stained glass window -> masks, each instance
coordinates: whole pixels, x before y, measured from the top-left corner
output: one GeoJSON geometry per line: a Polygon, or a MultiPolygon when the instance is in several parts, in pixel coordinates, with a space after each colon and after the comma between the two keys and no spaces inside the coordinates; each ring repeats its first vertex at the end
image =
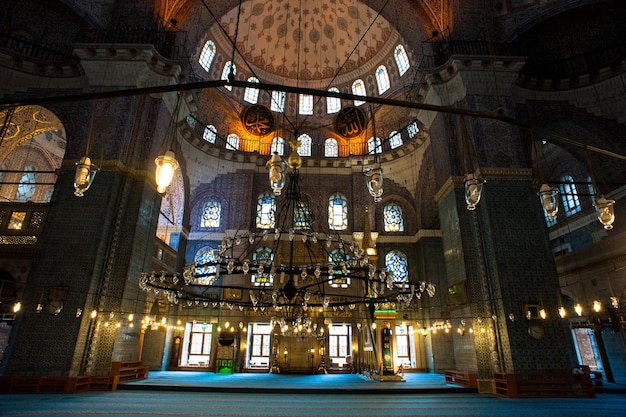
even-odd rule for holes
{"type": "Polygon", "coordinates": [[[394,131],[390,134],[389,138],[389,142],[391,149],[394,149],[401,146],[403,143],[402,138],[400,133],[396,131],[394,131]]]}
{"type": "Polygon", "coordinates": [[[212,40],[208,40],[205,44],[199,58],[199,62],[202,67],[209,73],[211,64],[216,52],[216,46],[212,40]]]}
{"type": "Polygon", "coordinates": [[[33,166],[26,166],[23,173],[17,188],[16,195],[16,201],[22,202],[26,202],[32,199],[36,189],[36,182],[37,174],[29,171],[33,171],[33,166]]]}
{"type": "Polygon", "coordinates": [[[283,154],[284,156],[284,147],[285,143],[284,139],[280,137],[277,137],[272,140],[270,152],[272,154],[277,153],[282,156],[283,154]]]}
{"type": "MultiPolygon", "coordinates": [[[[340,98],[334,97],[327,97],[327,113],[330,114],[336,113],[340,111],[341,109],[341,102],[340,98]]],[[[328,90],[330,92],[339,92],[338,88],[333,87],[328,90]]]]}
{"type": "Polygon", "coordinates": [[[368,147],[368,153],[371,154],[380,154],[382,151],[381,141],[380,138],[376,138],[372,137],[367,141],[368,147]]]}
{"type": "Polygon", "coordinates": [[[206,246],[197,251],[194,260],[196,264],[196,277],[194,283],[201,285],[211,285],[215,282],[216,265],[203,265],[210,262],[216,262],[216,260],[214,249],[209,246],[206,246]],[[211,276],[202,276],[209,274],[211,276]]]}
{"type": "Polygon", "coordinates": [[[347,220],[347,200],[345,196],[338,193],[333,195],[329,197],[328,216],[328,222],[330,230],[346,230],[348,221],[347,220]]]}
{"type": "Polygon", "coordinates": [[[216,141],[217,131],[214,125],[208,125],[205,129],[203,133],[203,139],[211,143],[215,143],[216,141]]]}
{"type": "Polygon", "coordinates": [[[311,222],[312,218],[310,210],[310,200],[306,195],[302,195],[296,206],[294,210],[294,214],[293,225],[294,229],[301,230],[307,230],[311,228],[311,222]]]}
{"type": "Polygon", "coordinates": [[[387,70],[385,66],[381,64],[377,69],[375,74],[378,87],[379,94],[382,94],[390,88],[390,82],[387,70]]]}
{"type": "MultiPolygon", "coordinates": [[[[255,88],[247,87],[246,87],[244,95],[244,100],[250,103],[255,104],[256,104],[258,100],[259,90],[255,88]]],[[[251,77],[246,81],[253,83],[259,83],[259,80],[255,77],[251,77]]]]}
{"type": "Polygon", "coordinates": [[[564,209],[566,215],[569,216],[581,211],[581,208],[577,192],[577,190],[572,177],[568,175],[561,177],[561,184],[559,185],[559,189],[561,196],[564,209]]]}
{"type": "Polygon", "coordinates": [[[298,141],[300,141],[300,145],[298,149],[298,154],[301,156],[311,156],[311,148],[312,142],[311,137],[306,134],[303,134],[298,137],[298,141]]]}
{"type": "MultiPolygon", "coordinates": [[[[352,94],[355,95],[366,96],[366,92],[365,85],[363,81],[359,79],[358,79],[353,83],[352,88],[352,94]]],[[[358,100],[354,100],[354,104],[355,106],[359,106],[365,103],[365,101],[358,100]]]]}
{"type": "Polygon", "coordinates": [[[416,122],[414,122],[407,126],[407,133],[409,137],[411,139],[415,137],[419,131],[419,130],[418,126],[416,122]]]}
{"type": "Polygon", "coordinates": [[[406,255],[402,252],[394,249],[385,255],[385,266],[387,271],[392,273],[394,283],[401,286],[408,287],[408,263],[406,255]]]}
{"type": "Polygon", "coordinates": [[[404,48],[402,45],[399,45],[395,48],[394,55],[400,76],[404,75],[410,67],[410,63],[408,57],[404,48]]]}
{"type": "MultiPolygon", "coordinates": [[[[236,65],[235,65],[230,61],[228,61],[225,65],[222,72],[221,79],[227,81],[228,79],[228,75],[230,74],[231,66],[232,66],[233,73],[235,76],[236,72],[236,65]]],[[[228,85],[224,87],[230,91],[232,91],[232,86],[228,85]]]]}
{"type": "Polygon", "coordinates": [[[286,95],[286,93],[282,91],[273,91],[272,93],[271,106],[271,110],[277,112],[281,112],[281,114],[284,110],[286,95]]]}
{"type": "Polygon", "coordinates": [[[312,115],[313,113],[313,97],[312,95],[304,94],[300,94],[299,97],[299,113],[303,115],[312,115]]]}
{"type": "Polygon", "coordinates": [[[347,275],[349,272],[347,265],[349,258],[346,254],[343,249],[337,248],[330,252],[328,261],[333,263],[335,267],[340,269],[333,270],[333,275],[337,275],[339,277],[331,279],[330,283],[332,287],[337,288],[347,288],[350,283],[350,279],[347,275]],[[343,274],[341,277],[338,275],[343,274]]]}
{"type": "Polygon", "coordinates": [[[383,212],[384,222],[384,228],[385,232],[404,232],[402,209],[397,203],[391,203],[384,206],[383,212]]]}
{"type": "Polygon", "coordinates": [[[221,211],[221,203],[216,199],[210,197],[203,205],[202,215],[201,220],[201,227],[206,228],[216,228],[220,227],[221,211]]]}
{"type": "Polygon", "coordinates": [[[275,199],[273,194],[263,193],[258,198],[257,208],[256,227],[263,229],[270,229],[275,227],[275,199]]]}
{"type": "Polygon", "coordinates": [[[337,140],[332,138],[328,138],[327,140],[326,138],[324,150],[325,157],[338,157],[338,145],[337,140]]]}
{"type": "Polygon", "coordinates": [[[226,149],[229,150],[238,150],[239,148],[240,142],[240,138],[235,134],[229,134],[227,138],[226,149]]]}
{"type": "MultiPolygon", "coordinates": [[[[263,265],[264,266],[263,271],[251,271],[251,282],[256,286],[273,286],[273,276],[269,272],[271,267],[263,265]]],[[[271,249],[267,247],[259,247],[253,254],[253,260],[260,264],[260,261],[265,261],[265,262],[273,260],[273,253],[271,249]]]]}

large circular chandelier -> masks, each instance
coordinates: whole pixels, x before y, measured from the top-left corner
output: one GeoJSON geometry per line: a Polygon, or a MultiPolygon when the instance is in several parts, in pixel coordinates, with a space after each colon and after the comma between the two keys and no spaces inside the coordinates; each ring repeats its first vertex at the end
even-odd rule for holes
{"type": "Polygon", "coordinates": [[[313,215],[309,202],[301,195],[299,183],[301,162],[296,143],[290,143],[293,152],[285,163],[276,153],[268,163],[270,181],[276,201],[274,210],[266,214],[272,218],[273,227],[255,231],[240,231],[224,237],[208,262],[188,264],[181,273],[152,272],[141,274],[139,285],[141,289],[162,297],[171,303],[191,307],[226,308],[266,315],[310,325],[310,317],[322,311],[367,311],[405,309],[425,294],[433,298],[435,291],[434,284],[424,281],[410,283],[408,278],[377,267],[371,262],[367,247],[361,247],[361,242],[332,232],[322,233],[313,230],[313,215]]]}

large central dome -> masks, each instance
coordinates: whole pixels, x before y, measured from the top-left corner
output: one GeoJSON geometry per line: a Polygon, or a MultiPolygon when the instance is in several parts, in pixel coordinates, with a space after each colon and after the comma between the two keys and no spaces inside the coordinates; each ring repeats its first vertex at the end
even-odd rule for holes
{"type": "MultiPolygon", "coordinates": [[[[383,62],[385,56],[389,54],[399,39],[399,35],[388,22],[369,7],[355,0],[256,0],[242,2],[237,39],[238,49],[261,81],[318,88],[323,88],[357,78],[383,62]]],[[[235,8],[222,17],[220,23],[231,39],[235,39],[239,9],[235,8]]],[[[212,35],[223,51],[233,50],[231,44],[220,28],[215,25],[211,28],[212,35]]]]}

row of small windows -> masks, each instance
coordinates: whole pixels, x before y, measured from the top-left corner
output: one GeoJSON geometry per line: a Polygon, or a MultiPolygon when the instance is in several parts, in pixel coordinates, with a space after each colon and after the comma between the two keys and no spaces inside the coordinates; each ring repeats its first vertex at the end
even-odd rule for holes
{"type": "MultiPolygon", "coordinates": [[[[385,258],[385,269],[392,273],[393,280],[396,285],[401,285],[408,288],[409,282],[408,260],[406,255],[400,250],[395,249],[386,253],[385,258]]],[[[203,276],[214,276],[216,270],[215,266],[206,265],[207,263],[216,262],[214,251],[211,247],[207,246],[198,251],[195,256],[195,261],[197,265],[203,265],[196,268],[196,284],[203,285],[212,285],[214,282],[210,279],[203,276]]],[[[254,286],[269,287],[273,286],[274,282],[274,276],[269,273],[261,273],[259,274],[251,274],[251,282],[254,286]]],[[[252,255],[253,261],[272,261],[274,258],[274,252],[268,247],[261,247],[256,249],[252,255]]],[[[350,284],[350,277],[341,277],[343,278],[330,279],[329,284],[335,288],[348,288],[350,284]]],[[[342,249],[334,249],[329,254],[328,261],[338,263],[346,257],[342,249]]]]}
{"type": "MultiPolygon", "coordinates": [[[[306,134],[302,134],[296,139],[300,142],[298,153],[302,156],[311,156],[312,138],[306,134]]],[[[332,138],[327,138],[324,144],[324,157],[339,157],[339,145],[336,139],[332,138]]],[[[275,137],[271,143],[270,152],[283,156],[285,152],[285,140],[280,137],[275,137]]],[[[369,154],[382,153],[382,139],[375,137],[371,137],[367,143],[369,154]]],[[[203,139],[211,143],[216,143],[217,131],[214,125],[209,125],[205,127],[203,134],[203,139]]],[[[240,139],[238,135],[234,134],[228,134],[226,141],[226,149],[231,150],[238,150],[240,145],[240,139]]],[[[402,146],[403,142],[400,132],[394,131],[389,135],[388,141],[391,149],[402,146]]],[[[419,131],[417,122],[412,122],[407,128],[408,137],[411,139],[415,137],[419,131]]]]}
{"type": "MultiPolygon", "coordinates": [[[[571,216],[581,211],[582,208],[579,197],[579,192],[571,175],[565,175],[560,179],[560,183],[558,187],[564,212],[567,217],[571,216]]],[[[592,205],[595,202],[595,191],[592,184],[591,178],[587,176],[586,183],[587,191],[591,198],[592,205]]],[[[553,226],[557,223],[557,219],[549,217],[544,211],[546,223],[549,227],[553,226]]]]}
{"type": "MultiPolygon", "coordinates": [[[[214,41],[208,40],[205,44],[201,52],[199,59],[200,64],[208,73],[216,53],[216,47],[214,41]]],[[[394,51],[394,56],[400,77],[402,76],[409,70],[410,66],[409,58],[403,45],[397,45],[394,51]]],[[[381,95],[390,89],[390,80],[388,71],[385,65],[380,65],[375,72],[375,77],[379,95],[381,95]]],[[[303,115],[313,115],[314,100],[312,95],[301,94],[299,97],[299,113],[303,115]]],[[[273,91],[271,99],[271,110],[277,112],[283,112],[285,104],[286,92],[273,91]]],[[[339,112],[341,109],[341,99],[334,97],[328,97],[326,104],[327,113],[332,114],[339,112]]],[[[254,104],[258,103],[259,90],[251,87],[246,87],[244,94],[244,101],[254,104]]],[[[366,96],[366,87],[363,80],[357,79],[352,83],[351,90],[353,95],[366,96]]],[[[221,80],[227,80],[230,74],[236,75],[237,70],[236,65],[231,61],[227,61],[224,66],[221,75],[221,80]]],[[[251,83],[260,83],[256,77],[250,77],[247,81],[251,83]]],[[[354,105],[359,106],[365,103],[365,101],[359,100],[354,100],[354,105]]],[[[327,90],[330,92],[339,92],[338,88],[334,87],[327,90]]],[[[233,91],[231,86],[225,86],[229,91],[233,91]]]]}
{"type": "MultiPolygon", "coordinates": [[[[348,229],[348,211],[347,198],[338,192],[329,197],[328,204],[328,225],[330,230],[339,231],[348,229]]],[[[256,227],[262,229],[275,229],[275,218],[276,204],[274,194],[266,192],[258,196],[257,204],[256,227]]],[[[203,204],[200,219],[200,228],[217,228],[221,227],[222,206],[220,201],[215,198],[208,198],[203,204]]],[[[383,215],[384,231],[391,233],[404,232],[403,212],[401,206],[395,202],[391,202],[383,207],[383,215]]],[[[311,227],[308,221],[310,217],[310,208],[307,201],[303,200],[302,204],[295,213],[293,221],[295,229],[307,229],[311,227]]]]}

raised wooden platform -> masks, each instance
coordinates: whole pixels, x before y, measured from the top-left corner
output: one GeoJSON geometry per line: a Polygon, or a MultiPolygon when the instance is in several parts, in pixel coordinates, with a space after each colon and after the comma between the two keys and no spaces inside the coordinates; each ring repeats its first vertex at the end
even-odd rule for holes
{"type": "Polygon", "coordinates": [[[494,377],[496,394],[503,397],[586,397],[595,398],[595,392],[589,374],[581,373],[530,372],[515,373],[495,372],[494,377]]]}
{"type": "Polygon", "coordinates": [[[89,391],[109,391],[117,389],[118,384],[125,382],[147,378],[148,374],[148,368],[144,366],[140,361],[120,361],[112,363],[110,375],[73,376],[4,376],[0,377],[0,393],[75,393],[89,391]]]}
{"type": "Polygon", "coordinates": [[[470,388],[477,388],[478,386],[476,373],[464,371],[452,370],[444,370],[445,383],[455,384],[463,386],[470,388]]]}

